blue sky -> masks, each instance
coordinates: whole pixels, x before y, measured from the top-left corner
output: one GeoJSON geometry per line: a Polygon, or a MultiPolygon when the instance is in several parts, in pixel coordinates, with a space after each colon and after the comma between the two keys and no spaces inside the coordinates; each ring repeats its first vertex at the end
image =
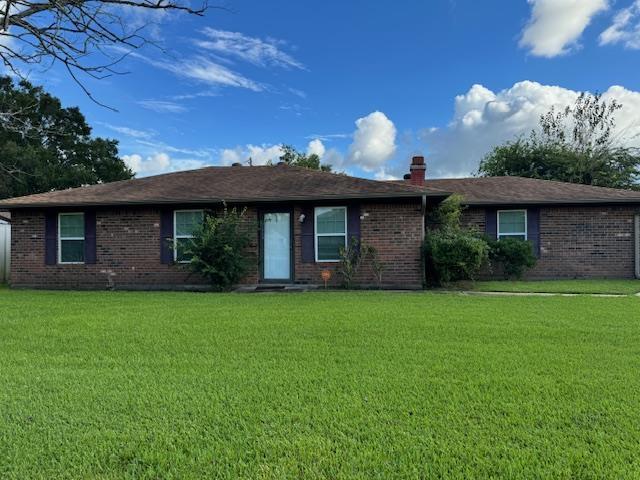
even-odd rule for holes
{"type": "Polygon", "coordinates": [[[411,154],[426,154],[429,176],[464,176],[474,171],[482,155],[492,146],[536,126],[537,117],[551,106],[571,103],[579,90],[601,91],[625,104],[617,124],[625,142],[634,143],[640,110],[640,79],[638,72],[640,53],[640,0],[505,0],[360,1],[326,1],[321,2],[228,0],[229,11],[211,9],[204,18],[169,15],[132,15],[131,23],[154,22],[147,32],[168,50],[168,56],[150,46],[129,57],[121,66],[131,73],[87,84],[98,99],[118,109],[116,113],[93,104],[62,71],[33,72],[33,81],[43,83],[67,105],[79,105],[97,134],[119,139],[122,157],[142,175],[254,158],[257,164],[277,157],[279,143],[289,143],[304,151],[322,153],[324,160],[349,173],[372,178],[391,178],[405,173],[411,154]]]}

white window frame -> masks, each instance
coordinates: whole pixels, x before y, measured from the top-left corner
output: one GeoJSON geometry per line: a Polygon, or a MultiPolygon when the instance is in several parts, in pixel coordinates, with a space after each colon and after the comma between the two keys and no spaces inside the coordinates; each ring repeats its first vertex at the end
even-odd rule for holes
{"type": "Polygon", "coordinates": [[[63,212],[58,214],[58,251],[58,264],[65,265],[74,265],[72,264],[80,265],[85,264],[85,261],[81,262],[62,262],[62,240],[80,240],[86,242],[86,234],[82,237],[66,237],[63,239],[61,236],[61,220],[60,220],[62,216],[81,216],[84,224],[84,212],[63,212]]]}
{"type": "Polygon", "coordinates": [[[177,250],[177,240],[186,238],[191,239],[195,237],[192,235],[177,235],[177,213],[202,212],[204,220],[204,209],[183,209],[181,210],[174,210],[173,215],[173,256],[174,262],[179,263],[183,263],[185,264],[191,262],[188,260],[184,260],[178,261],[177,258],[178,253],[177,250]]]}
{"type": "Polygon", "coordinates": [[[524,240],[527,241],[528,239],[528,214],[527,209],[511,209],[507,210],[497,210],[496,228],[497,238],[498,240],[504,237],[520,236],[524,235],[524,240]],[[524,231],[515,233],[500,233],[500,213],[513,213],[516,212],[524,212],[524,231]]]}
{"type": "Polygon", "coordinates": [[[339,258],[335,259],[319,260],[318,255],[318,237],[331,237],[344,236],[344,244],[346,249],[347,243],[348,228],[347,219],[347,206],[320,206],[314,208],[314,238],[315,260],[318,263],[333,263],[341,261],[339,258]],[[317,223],[318,213],[319,210],[328,209],[339,209],[337,208],[343,209],[344,213],[344,218],[345,230],[344,234],[340,233],[318,233],[317,223]]]}

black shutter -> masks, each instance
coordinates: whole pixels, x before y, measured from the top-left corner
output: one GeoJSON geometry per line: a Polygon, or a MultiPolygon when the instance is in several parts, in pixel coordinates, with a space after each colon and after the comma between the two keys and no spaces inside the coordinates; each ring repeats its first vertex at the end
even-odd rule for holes
{"type": "Polygon", "coordinates": [[[85,242],[84,247],[84,258],[85,264],[95,264],[97,259],[96,248],[96,211],[86,211],[84,214],[85,242]]]}
{"type": "Polygon", "coordinates": [[[47,211],[45,214],[45,265],[56,265],[57,261],[57,234],[58,224],[57,226],[58,216],[56,211],[47,211]]]}
{"type": "Polygon", "coordinates": [[[301,225],[301,258],[303,263],[315,263],[314,227],[314,209],[310,206],[306,206],[302,208],[302,213],[305,217],[303,222],[301,225]]]}
{"type": "Polygon", "coordinates": [[[347,207],[347,231],[348,241],[350,242],[352,238],[356,239],[360,246],[360,204],[355,204],[347,207]]]}
{"type": "Polygon", "coordinates": [[[487,208],[485,211],[485,233],[487,237],[493,240],[497,239],[497,209],[493,208],[487,208]]]}
{"type": "Polygon", "coordinates": [[[162,264],[172,264],[174,259],[173,254],[173,248],[172,243],[174,235],[174,229],[173,218],[174,214],[172,209],[164,209],[161,211],[160,226],[160,256],[162,264]]]}
{"type": "Polygon", "coordinates": [[[536,257],[540,257],[540,209],[536,207],[534,208],[529,208],[527,211],[527,229],[528,239],[532,244],[533,252],[536,257]]]}

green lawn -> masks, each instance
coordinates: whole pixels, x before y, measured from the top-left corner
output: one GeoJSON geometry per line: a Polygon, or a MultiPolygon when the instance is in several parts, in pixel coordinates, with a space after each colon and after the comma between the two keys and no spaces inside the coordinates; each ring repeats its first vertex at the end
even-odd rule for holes
{"type": "Polygon", "coordinates": [[[631,295],[640,292],[640,280],[634,280],[603,279],[599,280],[561,280],[539,281],[481,281],[467,286],[473,290],[489,292],[565,293],[600,294],[618,294],[631,295]]]}
{"type": "Polygon", "coordinates": [[[296,294],[241,294],[37,292],[2,290],[0,294],[0,479],[97,478],[101,479],[228,478],[363,478],[488,478],[621,479],[640,478],[640,299],[580,297],[484,297],[431,293],[327,292],[296,294]]]}

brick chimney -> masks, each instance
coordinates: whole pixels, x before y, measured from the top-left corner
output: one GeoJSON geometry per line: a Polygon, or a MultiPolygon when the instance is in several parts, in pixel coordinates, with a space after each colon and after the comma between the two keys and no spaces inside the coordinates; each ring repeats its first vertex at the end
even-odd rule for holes
{"type": "Polygon", "coordinates": [[[413,156],[412,161],[410,168],[409,182],[413,185],[424,186],[425,180],[426,169],[425,160],[423,156],[413,156]]]}

